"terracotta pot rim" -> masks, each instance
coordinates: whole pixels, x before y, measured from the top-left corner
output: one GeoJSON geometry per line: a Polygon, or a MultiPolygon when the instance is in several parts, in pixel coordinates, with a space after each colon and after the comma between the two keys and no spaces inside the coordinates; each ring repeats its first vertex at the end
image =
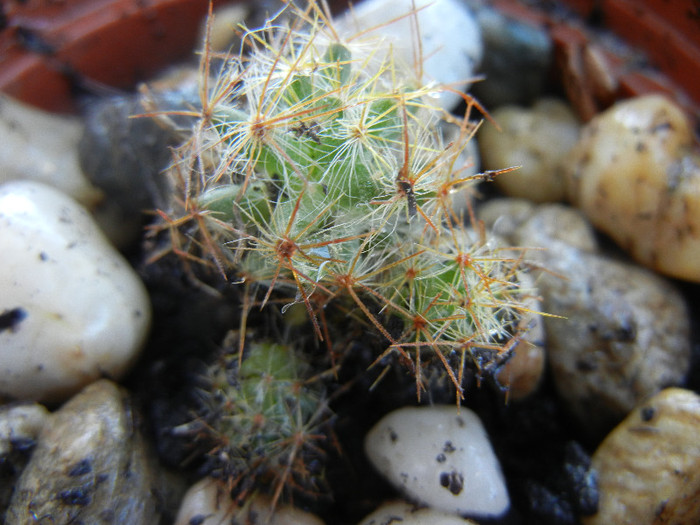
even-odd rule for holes
{"type": "MultiPolygon", "coordinates": [[[[75,92],[87,86],[91,89],[129,89],[139,82],[148,78],[167,65],[187,57],[194,47],[201,21],[208,11],[209,2],[200,0],[150,0],[146,3],[135,0],[73,0],[69,3],[57,2],[11,2],[5,12],[6,25],[0,36],[0,90],[24,102],[52,111],[71,111],[75,109],[75,92]]],[[[212,0],[214,6],[243,0],[212,0]]]]}
{"type": "Polygon", "coordinates": [[[700,6],[694,12],[685,1],[668,2],[661,0],[557,0],[564,9],[549,9],[532,7],[538,0],[491,0],[494,7],[520,20],[546,29],[552,40],[557,61],[559,81],[581,117],[587,120],[595,113],[603,109],[615,100],[652,93],[667,94],[682,106],[693,120],[699,120],[700,96],[700,26],[700,6]],[[605,64],[614,83],[611,100],[594,100],[591,83],[591,73],[585,66],[588,53],[595,53],[605,64]],[[635,54],[631,60],[629,54],[635,54]]]}
{"type": "MultiPolygon", "coordinates": [[[[167,65],[186,58],[194,47],[201,20],[210,6],[207,0],[150,0],[147,4],[136,0],[73,0],[69,3],[40,0],[22,2],[11,0],[5,10],[6,25],[0,33],[0,90],[25,102],[52,111],[70,111],[75,109],[74,92],[85,86],[129,89],[167,65]]],[[[518,18],[547,28],[552,38],[564,77],[560,79],[569,93],[580,92],[590,100],[574,100],[585,119],[610,102],[597,100],[590,92],[586,70],[571,71],[590,49],[601,52],[610,67],[616,83],[614,97],[620,98],[652,92],[663,92],[671,95],[694,116],[700,104],[700,37],[700,7],[694,9],[684,2],[667,2],[663,0],[645,0],[643,10],[637,0],[558,0],[582,17],[578,21],[562,20],[558,14],[532,6],[533,2],[524,0],[491,0],[491,5],[518,18]],[[598,45],[594,34],[583,22],[594,18],[647,53],[663,75],[643,68],[630,67],[615,52],[598,45]]],[[[212,0],[214,6],[247,0],[212,0]]]]}

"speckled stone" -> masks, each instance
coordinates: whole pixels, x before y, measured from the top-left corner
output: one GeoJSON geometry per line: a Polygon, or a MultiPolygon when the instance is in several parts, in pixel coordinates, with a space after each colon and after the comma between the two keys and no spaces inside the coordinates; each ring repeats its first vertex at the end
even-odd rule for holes
{"type": "Polygon", "coordinates": [[[500,467],[482,423],[476,414],[469,409],[449,406],[406,407],[390,413],[383,418],[370,430],[365,440],[366,454],[377,470],[410,499],[439,511],[468,516],[499,516],[508,510],[510,501],[500,467]]]}
{"type": "Polygon", "coordinates": [[[544,318],[549,366],[559,394],[589,437],[600,439],[629,413],[639,402],[668,386],[682,384],[690,367],[690,318],[684,298],[672,283],[651,271],[628,261],[616,260],[599,253],[591,228],[578,211],[568,206],[549,204],[523,210],[521,206],[512,206],[515,217],[496,219],[496,211],[507,213],[507,207],[502,202],[497,209],[484,214],[495,227],[500,220],[514,245],[533,248],[525,256],[533,268],[532,273],[543,299],[542,309],[553,316],[544,318]]]}
{"type": "Polygon", "coordinates": [[[476,522],[456,516],[452,514],[445,513],[424,507],[420,507],[403,501],[394,501],[385,503],[361,521],[359,525],[386,525],[394,523],[402,525],[478,525],[476,522]]]}
{"type": "Polygon", "coordinates": [[[147,445],[137,426],[135,411],[126,392],[111,381],[101,380],[90,385],[48,417],[39,434],[36,447],[28,464],[17,482],[7,514],[7,523],[28,524],[44,521],[59,523],[120,523],[134,525],[152,525],[159,522],[161,497],[163,492],[160,474],[154,454],[147,445]]]}
{"type": "Polygon", "coordinates": [[[44,406],[36,403],[20,403],[0,406],[0,458],[2,458],[10,453],[15,447],[27,445],[32,446],[36,438],[44,424],[49,413],[44,406]]]}
{"type": "Polygon", "coordinates": [[[572,150],[567,163],[568,194],[572,202],[583,211],[592,223],[610,236],[638,262],[673,277],[700,282],[700,154],[693,150],[695,142],[692,127],[681,108],[666,97],[659,95],[649,95],[619,102],[590,121],[582,131],[581,138],[572,150]]]}
{"type": "Polygon", "coordinates": [[[660,524],[693,525],[700,523],[700,423],[700,396],[691,391],[678,388],[669,388],[641,403],[604,440],[593,455],[592,464],[599,474],[600,503],[597,514],[583,520],[584,525],[633,525],[660,524]]]}

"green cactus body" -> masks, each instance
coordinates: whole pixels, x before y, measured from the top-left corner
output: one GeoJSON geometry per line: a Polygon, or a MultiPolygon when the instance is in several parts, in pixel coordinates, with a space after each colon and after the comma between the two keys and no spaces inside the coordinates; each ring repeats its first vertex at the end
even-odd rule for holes
{"type": "Polygon", "coordinates": [[[308,463],[319,457],[323,435],[319,430],[329,416],[321,383],[310,378],[311,367],[292,346],[264,342],[251,343],[242,359],[237,353],[223,355],[209,370],[205,392],[207,440],[215,444],[210,454],[212,461],[212,472],[230,482],[235,492],[243,496],[252,481],[272,487],[279,494],[287,485],[311,492],[318,489],[315,485],[320,473],[311,473],[308,463]]]}
{"type": "MultiPolygon", "coordinates": [[[[461,370],[454,370],[447,360],[455,353],[463,357],[481,344],[492,348],[518,336],[512,329],[522,307],[513,261],[466,227],[450,206],[449,193],[471,181],[460,179],[458,159],[474,128],[465,120],[456,139],[444,145],[439,125],[445,114],[430,102],[441,88],[419,84],[412,71],[403,71],[393,61],[390,48],[340,40],[325,24],[321,9],[313,2],[308,10],[298,11],[287,28],[278,28],[269,39],[260,32],[249,32],[245,40],[253,43],[249,57],[231,57],[209,97],[208,110],[189,145],[182,148],[184,165],[199,166],[190,158],[215,158],[213,167],[189,169],[182,202],[194,204],[207,223],[215,223],[208,235],[219,243],[225,269],[265,286],[264,306],[273,293],[291,296],[293,301],[303,302],[319,339],[325,338],[317,310],[337,300],[355,306],[389,343],[388,352],[400,352],[420,375],[422,349],[441,359],[461,396],[461,370]],[[393,317],[404,321],[401,333],[389,332],[386,320],[393,317]]],[[[184,215],[195,213],[185,207],[184,215]]]]}

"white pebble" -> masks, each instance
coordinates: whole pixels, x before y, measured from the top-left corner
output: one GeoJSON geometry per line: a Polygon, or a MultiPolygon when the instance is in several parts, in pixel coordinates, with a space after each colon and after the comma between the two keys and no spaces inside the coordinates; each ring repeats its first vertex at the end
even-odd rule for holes
{"type": "Polygon", "coordinates": [[[225,52],[231,48],[236,38],[240,33],[239,25],[245,22],[246,17],[249,16],[253,3],[235,3],[233,4],[220,6],[215,9],[212,17],[206,20],[201,26],[200,31],[199,42],[204,42],[208,35],[207,43],[210,51],[219,52],[225,52]]]}
{"type": "Polygon", "coordinates": [[[451,406],[407,407],[392,412],[380,420],[366,436],[365,445],[366,453],[375,468],[410,499],[443,512],[472,516],[500,516],[510,507],[509,498],[499,463],[493,451],[485,430],[478,416],[472,410],[451,406]]]}
{"type": "Polygon", "coordinates": [[[73,198],[90,211],[111,242],[118,246],[126,246],[134,239],[132,223],[137,222],[136,230],[140,231],[139,214],[130,222],[119,216],[117,206],[104,191],[93,184],[83,171],[79,151],[79,144],[85,133],[83,121],[76,117],[52,114],[24,104],[0,93],[0,184],[14,180],[31,180],[44,183],[58,189],[73,198]]]}
{"type": "Polygon", "coordinates": [[[93,208],[103,197],[102,192],[91,184],[80,168],[77,152],[77,146],[83,131],[83,125],[77,118],[50,114],[23,104],[7,96],[0,94],[0,183],[20,179],[29,179],[43,182],[59,189],[77,200],[86,207],[93,208]]]}
{"type": "Polygon", "coordinates": [[[109,243],[83,207],[56,189],[34,181],[13,181],[0,186],[0,313],[3,317],[5,328],[0,334],[0,397],[51,402],[60,402],[89,383],[101,377],[119,378],[127,371],[136,358],[146,336],[150,322],[150,302],[142,282],[127,262],[109,243]]]}
{"type": "Polygon", "coordinates": [[[383,525],[395,523],[402,525],[478,525],[474,521],[466,519],[450,514],[441,512],[425,507],[419,507],[403,501],[394,501],[385,503],[361,521],[359,525],[383,525]]]}
{"type": "MultiPolygon", "coordinates": [[[[451,87],[456,90],[466,90],[482,57],[483,51],[480,28],[472,14],[465,5],[457,0],[369,0],[360,3],[344,15],[335,20],[334,24],[341,34],[346,37],[362,33],[360,41],[367,41],[379,37],[392,46],[397,64],[411,68],[418,74],[418,80],[424,83],[435,83],[451,87]],[[416,15],[411,14],[415,6],[416,15]]],[[[446,109],[452,109],[463,100],[458,94],[445,91],[440,96],[440,105],[446,109]]]]}
{"type": "Polygon", "coordinates": [[[188,525],[195,523],[202,525],[219,525],[231,523],[244,523],[248,525],[323,525],[323,521],[315,515],[301,510],[289,505],[278,505],[273,509],[270,498],[262,495],[254,496],[240,506],[231,500],[225,486],[211,478],[205,478],[192,485],[183,498],[174,525],[188,525]]]}

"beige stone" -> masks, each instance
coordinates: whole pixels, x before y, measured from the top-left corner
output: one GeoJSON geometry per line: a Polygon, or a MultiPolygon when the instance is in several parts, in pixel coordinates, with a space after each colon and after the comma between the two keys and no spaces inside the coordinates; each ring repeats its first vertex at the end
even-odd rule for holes
{"type": "Polygon", "coordinates": [[[585,525],[659,525],[663,524],[694,525],[700,522],[700,426],[700,396],[691,391],[678,388],[668,388],[642,403],[618,426],[604,440],[593,455],[592,464],[599,474],[600,505],[597,515],[582,519],[585,525]]]}
{"type": "Polygon", "coordinates": [[[568,191],[570,200],[582,210],[594,225],[609,235],[637,261],[667,275],[700,282],[700,198],[700,157],[692,149],[694,138],[691,126],[682,110],[667,98],[659,95],[649,95],[618,103],[589,122],[582,132],[581,138],[572,151],[567,171],[568,191]]]}
{"type": "Polygon", "coordinates": [[[225,523],[244,523],[250,525],[323,525],[323,521],[314,515],[295,508],[289,505],[279,505],[273,509],[271,498],[263,496],[257,496],[244,503],[240,507],[231,500],[225,488],[215,480],[210,478],[204,478],[191,486],[183,499],[174,525],[189,525],[194,522],[203,525],[217,525],[225,523]]]}
{"type": "Polygon", "coordinates": [[[541,301],[531,276],[524,272],[518,272],[518,279],[524,306],[529,310],[524,312],[518,323],[518,332],[523,334],[516,343],[513,349],[513,353],[505,365],[497,374],[497,379],[500,385],[507,389],[508,400],[516,401],[524,399],[535,392],[541,384],[544,375],[546,362],[545,353],[545,338],[544,321],[541,314],[542,308],[541,301]]]}
{"type": "Polygon", "coordinates": [[[520,166],[518,170],[496,176],[494,182],[505,194],[511,197],[527,199],[536,202],[554,202],[563,200],[566,194],[565,189],[564,165],[571,149],[576,143],[579,133],[580,125],[574,113],[565,103],[554,99],[542,99],[531,108],[515,106],[506,106],[496,109],[492,114],[500,129],[487,122],[482,125],[478,137],[483,167],[487,170],[498,170],[515,166],[520,166]]]}

